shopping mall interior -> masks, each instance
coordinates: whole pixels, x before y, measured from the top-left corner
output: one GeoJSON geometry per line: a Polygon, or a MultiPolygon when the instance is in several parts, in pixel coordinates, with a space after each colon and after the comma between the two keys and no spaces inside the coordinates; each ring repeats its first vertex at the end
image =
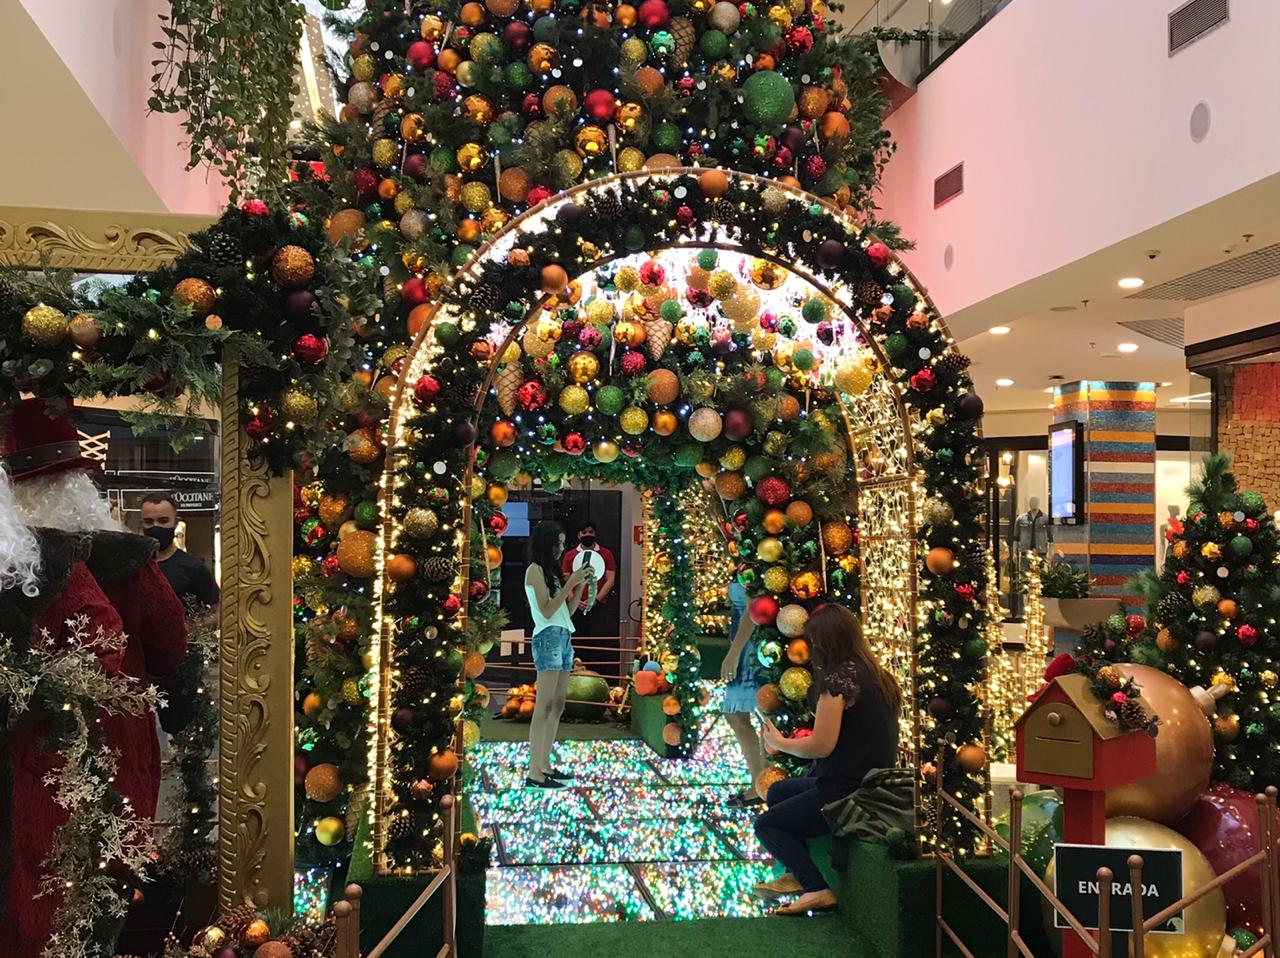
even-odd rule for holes
{"type": "Polygon", "coordinates": [[[523,958],[536,955],[1053,956],[1275,956],[1280,944],[1280,110],[1280,7],[1257,0],[629,0],[0,0],[9,148],[0,160],[0,706],[6,719],[0,859],[11,955],[50,958],[523,958]]]}

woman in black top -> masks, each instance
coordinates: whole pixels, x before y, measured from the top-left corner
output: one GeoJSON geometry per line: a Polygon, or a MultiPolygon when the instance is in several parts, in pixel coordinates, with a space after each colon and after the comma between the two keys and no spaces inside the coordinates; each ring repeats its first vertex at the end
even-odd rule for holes
{"type": "Polygon", "coordinates": [[[798,894],[797,900],[777,910],[778,915],[800,915],[836,909],[836,898],[807,851],[807,840],[827,834],[830,829],[821,811],[823,806],[843,798],[859,786],[870,769],[893,767],[897,758],[898,718],[901,705],[901,691],[895,677],[879,665],[853,614],[841,606],[825,605],[814,611],[805,628],[818,690],[812,736],[788,739],[769,720],[764,723],[763,739],[769,747],[813,762],[806,776],[782,780],[771,787],[767,797],[769,809],[757,818],[754,829],[761,843],[788,872],[778,879],[755,886],[758,896],[769,898],[798,894]]]}

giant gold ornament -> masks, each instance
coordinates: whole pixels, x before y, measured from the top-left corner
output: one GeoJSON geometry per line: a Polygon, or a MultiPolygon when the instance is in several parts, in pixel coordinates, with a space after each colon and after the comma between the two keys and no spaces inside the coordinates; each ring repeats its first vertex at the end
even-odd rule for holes
{"type": "Polygon", "coordinates": [[[55,347],[67,336],[69,325],[68,317],[56,308],[40,303],[26,312],[22,317],[21,326],[22,335],[37,346],[47,348],[55,347]]]}
{"type": "Polygon", "coordinates": [[[559,399],[559,406],[567,414],[572,416],[584,414],[590,407],[590,397],[586,389],[582,385],[570,384],[562,389],[559,399]]]}
{"type": "Polygon", "coordinates": [[[300,387],[288,387],[281,393],[279,407],[281,412],[287,420],[302,426],[309,426],[317,420],[319,407],[317,401],[313,395],[300,387]]]}
{"type": "Polygon", "coordinates": [[[487,184],[480,181],[472,181],[463,185],[460,194],[461,202],[466,209],[474,213],[484,213],[492,204],[492,194],[487,184]]]}
{"type": "Polygon", "coordinates": [[[607,464],[615,461],[620,453],[618,445],[612,441],[603,439],[596,442],[592,450],[592,454],[599,462],[607,464]]]}
{"type": "Polygon", "coordinates": [[[471,94],[464,99],[463,108],[466,115],[479,125],[486,126],[492,122],[495,114],[492,102],[482,94],[471,94]]]}
{"type": "Polygon", "coordinates": [[[734,275],[726,270],[716,270],[711,274],[708,284],[708,290],[715,299],[722,300],[731,296],[738,287],[738,283],[734,275]]]}
{"type": "Polygon", "coordinates": [[[783,672],[778,683],[779,690],[784,697],[795,702],[803,701],[807,695],[812,681],[812,675],[809,670],[798,666],[793,666],[783,672]]]}
{"type": "Polygon", "coordinates": [[[809,570],[798,573],[790,580],[790,590],[795,597],[804,600],[814,599],[822,590],[822,584],[820,576],[814,571],[809,570]]]}
{"type": "Polygon", "coordinates": [[[1154,775],[1107,792],[1107,816],[1134,815],[1160,822],[1172,822],[1187,811],[1208,785],[1213,762],[1213,737],[1209,722],[1188,688],[1168,674],[1148,666],[1129,664],[1119,664],[1114,667],[1125,677],[1133,679],[1150,709],[1159,718],[1159,734],[1156,739],[1156,771],[1154,775]]]}
{"type": "Polygon", "coordinates": [[[645,431],[649,422],[648,415],[641,407],[631,406],[622,410],[619,417],[620,425],[624,432],[630,435],[639,435],[645,431]]]}
{"type": "Polygon", "coordinates": [[[619,107],[616,120],[619,128],[625,133],[632,133],[637,129],[644,117],[644,108],[641,104],[634,102],[626,102],[619,107]]]}
{"type": "Polygon", "coordinates": [[[824,548],[831,554],[837,556],[842,555],[849,550],[853,542],[853,533],[849,524],[841,520],[831,520],[822,524],[821,531],[821,537],[824,548]]]}
{"type": "Polygon", "coordinates": [[[626,147],[619,152],[617,164],[619,172],[633,172],[643,168],[646,158],[642,150],[633,147],[626,147]]]}
{"type": "Polygon", "coordinates": [[[582,127],[575,136],[575,148],[580,156],[587,158],[592,158],[602,155],[608,147],[608,140],[604,130],[597,126],[589,124],[582,127]]]}
{"type": "MultiPolygon", "coordinates": [[[[1217,888],[1187,907],[1183,913],[1183,931],[1171,934],[1149,934],[1144,939],[1144,954],[1150,958],[1217,958],[1226,930],[1226,905],[1222,888],[1217,888]]],[[[1111,817],[1106,822],[1105,844],[1110,847],[1129,848],[1140,854],[1143,849],[1168,849],[1181,851],[1182,894],[1189,897],[1217,876],[1202,852],[1186,837],[1165,826],[1136,817],[1111,817]]],[[[1046,900],[1042,900],[1042,911],[1047,927],[1053,927],[1052,911],[1046,900]]],[[[1052,860],[1043,878],[1050,888],[1054,887],[1055,869],[1052,860]]]]}
{"type": "Polygon", "coordinates": [[[845,357],[837,366],[834,378],[834,383],[837,389],[850,395],[860,395],[868,389],[874,377],[875,367],[873,361],[851,357],[845,357]]]}
{"type": "Polygon", "coordinates": [[[416,507],[411,509],[406,513],[402,523],[402,528],[405,533],[413,538],[425,539],[434,536],[439,528],[439,518],[433,510],[421,507],[416,507]]]}
{"type": "Polygon", "coordinates": [[[571,356],[567,364],[568,371],[575,383],[584,384],[590,382],[595,379],[599,372],[600,366],[599,359],[592,353],[585,351],[579,351],[571,356]]]}
{"type": "Polygon", "coordinates": [[[783,566],[770,566],[764,573],[762,581],[767,591],[774,593],[780,593],[788,588],[790,580],[789,572],[783,566]]]}
{"type": "Polygon", "coordinates": [[[488,160],[488,154],[478,142],[467,142],[457,149],[456,158],[459,168],[466,172],[474,172],[484,166],[488,160]]]}
{"type": "Polygon", "coordinates": [[[280,285],[293,289],[303,288],[310,283],[314,275],[315,264],[311,254],[301,247],[294,245],[286,245],[278,251],[272,261],[272,276],[280,285]]]}

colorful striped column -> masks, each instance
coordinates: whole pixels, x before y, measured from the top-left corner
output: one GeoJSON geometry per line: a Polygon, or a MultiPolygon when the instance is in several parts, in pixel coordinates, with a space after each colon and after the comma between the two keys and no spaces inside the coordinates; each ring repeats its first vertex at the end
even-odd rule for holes
{"type": "Polygon", "coordinates": [[[1065,556],[1073,565],[1088,570],[1092,579],[1091,597],[1121,597],[1132,579],[1143,571],[1155,568],[1154,526],[1155,522],[1155,384],[1150,382],[1081,381],[1057,386],[1054,395],[1054,423],[1074,421],[1084,424],[1084,525],[1054,527],[1053,550],[1065,556]]]}

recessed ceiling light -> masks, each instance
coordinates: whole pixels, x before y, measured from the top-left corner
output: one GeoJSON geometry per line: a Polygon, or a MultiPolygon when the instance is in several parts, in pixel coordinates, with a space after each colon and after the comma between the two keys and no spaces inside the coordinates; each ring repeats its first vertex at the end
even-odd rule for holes
{"type": "Polygon", "coordinates": [[[1168,381],[1164,381],[1159,383],[1159,387],[1168,387],[1174,384],[1168,381]]]}
{"type": "Polygon", "coordinates": [[[997,325],[988,329],[989,333],[996,335],[1003,335],[1008,334],[1011,330],[1009,326],[997,325]]]}
{"type": "Polygon", "coordinates": [[[1057,388],[1053,386],[1049,386],[1044,389],[1044,392],[1048,394],[1054,394],[1056,389],[1057,388]]]}
{"type": "Polygon", "coordinates": [[[1145,281],[1139,277],[1124,277],[1117,282],[1121,289],[1136,289],[1142,287],[1145,281]]]}
{"type": "Polygon", "coordinates": [[[997,387],[1008,387],[1014,385],[1014,380],[1007,378],[998,378],[995,382],[997,387]]]}
{"type": "Polygon", "coordinates": [[[1138,344],[1129,342],[1123,342],[1118,344],[1117,349],[1122,353],[1132,353],[1138,350],[1138,344]]]}

